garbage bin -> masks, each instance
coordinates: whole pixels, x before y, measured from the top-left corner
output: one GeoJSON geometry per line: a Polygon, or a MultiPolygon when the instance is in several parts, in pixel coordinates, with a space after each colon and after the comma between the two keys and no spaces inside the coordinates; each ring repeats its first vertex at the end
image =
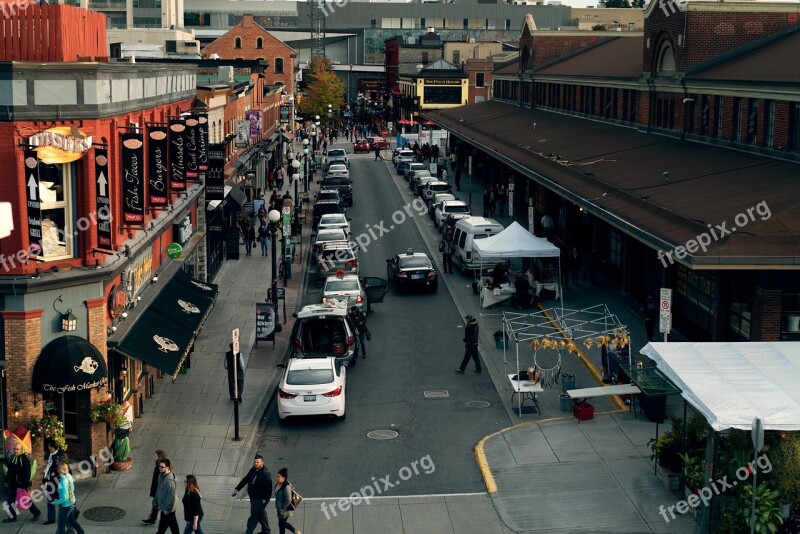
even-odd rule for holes
{"type": "Polygon", "coordinates": [[[569,390],[575,389],[576,377],[575,373],[568,372],[564,372],[561,376],[562,380],[562,391],[565,392],[569,390]]]}
{"type": "Polygon", "coordinates": [[[561,409],[562,412],[573,412],[573,404],[572,400],[566,393],[562,393],[559,397],[560,401],[561,409]]]}
{"type": "Polygon", "coordinates": [[[504,349],[507,345],[507,336],[505,336],[503,332],[498,330],[494,333],[494,337],[497,349],[504,349]]]}

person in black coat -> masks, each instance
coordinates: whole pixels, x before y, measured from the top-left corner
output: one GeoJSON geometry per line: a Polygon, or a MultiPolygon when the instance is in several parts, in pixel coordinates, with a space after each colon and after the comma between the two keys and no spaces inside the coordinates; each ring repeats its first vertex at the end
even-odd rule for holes
{"type": "MultiPolygon", "coordinates": [[[[21,489],[27,492],[31,486],[31,460],[28,454],[25,453],[23,444],[18,441],[14,446],[14,455],[6,459],[7,473],[5,480],[7,485],[6,490],[6,498],[7,506],[4,507],[10,517],[3,519],[2,523],[11,523],[17,521],[16,501],[17,497],[17,490],[21,489]]],[[[42,514],[32,500],[29,510],[33,515],[33,522],[42,514]]]]}
{"type": "Polygon", "coordinates": [[[204,515],[201,502],[202,497],[195,475],[187,475],[185,480],[186,488],[182,501],[184,508],[184,518],[186,522],[184,533],[195,532],[199,534],[203,534],[201,523],[204,515]]]}
{"type": "Polygon", "coordinates": [[[233,348],[233,343],[229,344],[230,350],[226,352],[224,363],[224,366],[228,374],[229,397],[236,402],[237,399],[234,390],[234,364],[238,366],[236,379],[235,380],[238,392],[238,402],[242,403],[242,395],[244,386],[245,372],[245,365],[241,352],[237,352],[236,357],[234,357],[233,348]]]}
{"type": "Polygon", "coordinates": [[[154,454],[154,460],[155,464],[152,476],[149,496],[153,499],[151,511],[147,519],[141,521],[147,524],[155,524],[158,514],[158,508],[155,501],[155,498],[159,482],[160,472],[159,467],[159,463],[168,458],[166,454],[163,450],[156,450],[154,454]]]}
{"type": "Polygon", "coordinates": [[[253,466],[234,489],[231,496],[236,496],[239,490],[247,486],[247,492],[250,499],[250,515],[247,522],[246,534],[253,534],[256,526],[261,525],[262,532],[269,532],[270,530],[266,513],[266,508],[272,496],[272,480],[269,472],[264,465],[263,458],[260,454],[256,454],[254,458],[253,466]]]}
{"type": "Polygon", "coordinates": [[[45,486],[47,502],[47,520],[44,525],[56,524],[56,507],[51,503],[59,498],[58,489],[60,474],[57,468],[59,464],[68,462],[66,455],[61,451],[56,443],[52,439],[48,439],[46,445],[47,450],[49,451],[42,481],[45,486]]]}
{"type": "Polygon", "coordinates": [[[471,358],[474,362],[475,366],[474,373],[481,373],[481,366],[478,354],[479,332],[478,320],[469,314],[465,317],[467,323],[463,340],[465,344],[465,353],[461,365],[454,370],[458,373],[463,374],[471,358]]]}

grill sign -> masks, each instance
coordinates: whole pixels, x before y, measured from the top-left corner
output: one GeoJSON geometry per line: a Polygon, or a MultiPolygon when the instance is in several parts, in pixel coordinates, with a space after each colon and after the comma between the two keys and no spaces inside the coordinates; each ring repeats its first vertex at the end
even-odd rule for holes
{"type": "Polygon", "coordinates": [[[96,194],[96,202],[98,213],[97,233],[98,237],[98,246],[106,248],[111,248],[112,244],[111,237],[111,219],[109,215],[111,212],[109,199],[110,195],[108,189],[108,161],[106,149],[95,149],[95,172],[96,194]]]}
{"type": "Polygon", "coordinates": [[[167,160],[168,144],[168,136],[166,127],[150,127],[148,137],[148,168],[149,202],[151,206],[166,206],[168,203],[168,164],[167,160]]]}
{"type": "Polygon", "coordinates": [[[29,250],[32,255],[40,255],[42,252],[40,244],[42,240],[41,229],[41,200],[39,194],[39,162],[36,151],[32,150],[24,150],[25,187],[27,198],[27,206],[28,224],[30,245],[29,250]]]}
{"type": "Polygon", "coordinates": [[[142,135],[137,133],[126,133],[121,135],[122,143],[122,164],[123,220],[127,223],[144,223],[144,197],[143,174],[143,144],[142,135]]]}
{"type": "Polygon", "coordinates": [[[186,126],[183,120],[171,120],[169,128],[169,143],[170,147],[169,156],[169,163],[170,177],[169,186],[171,190],[178,191],[184,191],[186,188],[185,146],[185,138],[186,126]]]}

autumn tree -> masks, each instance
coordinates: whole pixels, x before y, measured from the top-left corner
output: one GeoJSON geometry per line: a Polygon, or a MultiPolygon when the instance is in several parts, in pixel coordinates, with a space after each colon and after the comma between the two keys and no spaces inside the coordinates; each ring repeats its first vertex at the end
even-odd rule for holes
{"type": "Polygon", "coordinates": [[[338,111],[343,102],[346,89],[344,84],[333,71],[330,61],[325,58],[316,57],[310,61],[307,74],[308,80],[302,106],[305,117],[310,118],[316,115],[326,118],[330,103],[334,111],[338,111]]]}

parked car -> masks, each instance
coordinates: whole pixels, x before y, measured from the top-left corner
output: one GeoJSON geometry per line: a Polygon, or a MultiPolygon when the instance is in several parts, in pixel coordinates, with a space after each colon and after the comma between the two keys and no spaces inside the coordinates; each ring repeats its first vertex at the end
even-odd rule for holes
{"type": "Polygon", "coordinates": [[[409,149],[399,149],[393,156],[393,161],[396,165],[401,162],[405,162],[410,163],[414,161],[415,156],[413,150],[409,149]]]}
{"type": "Polygon", "coordinates": [[[421,196],[424,188],[429,182],[438,181],[438,178],[434,176],[421,176],[417,178],[417,182],[416,187],[412,190],[416,196],[421,196]]]}
{"type": "Polygon", "coordinates": [[[382,150],[390,147],[390,142],[384,138],[378,137],[368,137],[367,140],[369,144],[370,150],[375,150],[376,147],[382,150]]]}
{"type": "Polygon", "coordinates": [[[350,242],[346,241],[331,241],[323,244],[316,258],[319,278],[317,283],[322,283],[329,276],[333,276],[340,270],[347,274],[358,274],[359,270],[359,263],[354,249],[350,242]]]}
{"type": "Polygon", "coordinates": [[[345,177],[349,178],[350,174],[347,166],[341,163],[334,163],[327,168],[326,176],[334,176],[345,177]]]}
{"type": "Polygon", "coordinates": [[[387,277],[390,284],[394,285],[395,292],[417,288],[423,288],[435,292],[438,288],[438,273],[432,262],[431,258],[426,253],[418,253],[409,248],[406,252],[396,254],[391,258],[387,259],[387,277]]]}
{"type": "Polygon", "coordinates": [[[428,170],[428,166],[423,163],[413,162],[409,164],[408,168],[405,172],[405,177],[408,181],[414,171],[428,170]]]}
{"type": "Polygon", "coordinates": [[[360,139],[355,141],[353,145],[353,153],[366,152],[370,152],[369,142],[365,139],[360,139]]]}
{"type": "Polygon", "coordinates": [[[464,275],[477,269],[489,270],[499,261],[506,261],[506,258],[477,259],[473,252],[473,241],[483,239],[501,232],[505,228],[495,220],[482,217],[472,216],[456,222],[452,240],[455,245],[452,260],[454,265],[459,265],[464,275]]]}
{"type": "Polygon", "coordinates": [[[346,394],[346,368],[334,357],[311,359],[290,359],[286,362],[277,365],[284,370],[279,386],[277,405],[279,421],[283,421],[288,417],[315,415],[331,415],[340,420],[345,420],[346,394]]]}
{"type": "Polygon", "coordinates": [[[429,170],[418,170],[411,173],[410,172],[408,180],[409,182],[409,187],[412,192],[415,192],[418,184],[418,179],[422,177],[427,177],[432,179],[433,178],[429,170]]]}
{"type": "Polygon", "coordinates": [[[350,222],[345,214],[337,213],[326,214],[321,217],[317,228],[319,232],[329,229],[342,229],[346,234],[350,234],[350,222]]]}
{"type": "Polygon", "coordinates": [[[432,198],[428,202],[429,213],[431,220],[435,222],[435,217],[434,213],[437,205],[446,200],[457,200],[455,196],[451,193],[445,192],[443,193],[438,193],[434,194],[432,198]]]}
{"type": "Polygon", "coordinates": [[[457,200],[450,200],[448,201],[443,201],[436,206],[434,223],[437,228],[443,225],[446,217],[451,214],[455,213],[462,214],[470,214],[470,208],[465,202],[457,200]]]}
{"type": "Polygon", "coordinates": [[[436,193],[451,192],[451,187],[449,183],[445,181],[435,180],[429,182],[422,188],[421,192],[421,196],[427,205],[433,199],[433,195],[436,193]]]}
{"type": "Polygon", "coordinates": [[[326,155],[326,166],[329,166],[335,163],[340,163],[344,165],[349,168],[349,162],[346,150],[339,148],[328,148],[326,155]]]}
{"type": "Polygon", "coordinates": [[[411,162],[407,161],[401,161],[397,163],[396,168],[397,174],[405,177],[405,172],[407,171],[411,164],[411,162]]]}
{"type": "Polygon", "coordinates": [[[327,190],[336,190],[341,198],[345,207],[353,207],[353,195],[352,182],[349,177],[349,175],[332,175],[330,174],[321,181],[321,187],[327,190]]]}
{"type": "Polygon", "coordinates": [[[348,315],[345,306],[332,302],[326,305],[307,305],[293,315],[296,319],[290,336],[288,354],[289,358],[299,358],[308,359],[334,357],[341,364],[348,366],[355,366],[357,362],[355,357],[357,344],[357,332],[354,324],[348,315]]]}
{"type": "Polygon", "coordinates": [[[354,307],[358,308],[360,312],[366,313],[368,309],[368,303],[366,293],[361,286],[360,280],[357,275],[342,275],[340,276],[330,276],[325,280],[322,291],[322,303],[325,304],[329,301],[333,300],[337,300],[345,302],[348,310],[354,307]]]}
{"type": "Polygon", "coordinates": [[[341,228],[330,228],[326,229],[318,228],[317,234],[312,234],[313,243],[312,247],[314,255],[318,255],[322,249],[322,245],[327,242],[338,241],[347,241],[349,237],[348,232],[341,228]]]}
{"type": "Polygon", "coordinates": [[[345,209],[343,203],[340,199],[335,199],[337,200],[317,201],[312,208],[312,228],[316,229],[322,215],[332,213],[345,213],[345,209]]]}
{"type": "Polygon", "coordinates": [[[447,231],[452,229],[454,230],[455,225],[459,220],[472,216],[468,213],[449,213],[445,218],[443,223],[439,227],[440,232],[446,235],[447,231]]]}

